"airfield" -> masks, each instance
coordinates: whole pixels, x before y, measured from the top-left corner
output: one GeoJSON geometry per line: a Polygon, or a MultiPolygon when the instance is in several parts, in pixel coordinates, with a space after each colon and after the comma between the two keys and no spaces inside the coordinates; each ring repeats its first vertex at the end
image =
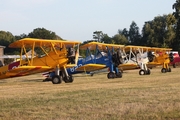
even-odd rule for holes
{"type": "Polygon", "coordinates": [[[139,70],[132,70],[124,71],[122,78],[111,79],[107,79],[107,72],[100,73],[94,74],[93,78],[89,75],[83,74],[78,74],[74,75],[74,82],[72,83],[53,84],[50,82],[41,82],[44,78],[41,74],[37,74],[21,77],[0,80],[0,120],[64,120],[75,120],[73,119],[82,120],[132,120],[180,120],[180,67],[172,68],[172,72],[161,73],[161,67],[151,69],[151,75],[138,75],[139,70]]]}

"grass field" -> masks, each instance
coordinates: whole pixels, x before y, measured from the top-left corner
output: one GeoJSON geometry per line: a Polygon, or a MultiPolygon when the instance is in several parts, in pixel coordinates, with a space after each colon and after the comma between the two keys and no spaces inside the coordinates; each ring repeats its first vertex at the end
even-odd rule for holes
{"type": "Polygon", "coordinates": [[[172,68],[172,73],[161,73],[160,70],[162,68],[156,68],[151,70],[151,75],[139,76],[138,71],[140,70],[135,70],[125,71],[123,74],[123,78],[111,79],[107,79],[106,73],[100,73],[96,74],[92,77],[84,74],[80,74],[74,75],[75,81],[71,83],[66,84],[66,83],[55,85],[50,82],[41,82],[44,78],[39,74],[24,77],[7,79],[5,80],[0,80],[0,120],[67,120],[71,120],[75,119],[80,120],[148,120],[180,120],[180,68],[172,68]]]}

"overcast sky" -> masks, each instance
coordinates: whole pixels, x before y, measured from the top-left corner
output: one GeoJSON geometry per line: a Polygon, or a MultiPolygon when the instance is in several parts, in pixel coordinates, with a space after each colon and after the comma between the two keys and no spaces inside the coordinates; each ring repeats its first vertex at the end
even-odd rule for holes
{"type": "Polygon", "coordinates": [[[7,31],[11,32],[14,35],[19,35],[24,33],[27,34],[31,32],[36,28],[42,28],[42,27],[55,33],[64,39],[69,40],[75,40],[80,41],[91,40],[93,37],[93,31],[101,31],[106,34],[107,34],[111,37],[118,33],[118,29],[122,29],[127,28],[128,30],[130,25],[134,20],[136,22],[137,26],[141,29],[145,21],[153,20],[157,16],[161,16],[165,14],[173,13],[172,5],[177,1],[175,0],[1,0],[0,15],[0,30],[7,31]]]}

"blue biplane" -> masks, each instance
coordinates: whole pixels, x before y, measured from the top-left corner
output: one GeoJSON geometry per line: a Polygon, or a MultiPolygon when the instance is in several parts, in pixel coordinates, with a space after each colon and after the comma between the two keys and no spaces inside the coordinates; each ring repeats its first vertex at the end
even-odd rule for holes
{"type": "MultiPolygon", "coordinates": [[[[80,50],[85,50],[86,52],[86,56],[85,58],[79,57],[79,59],[76,67],[68,67],[67,65],[67,72],[72,75],[73,74],[85,72],[88,73],[106,68],[110,69],[109,70],[109,74],[108,72],[107,77],[109,79],[117,78],[121,78],[122,77],[122,73],[118,68],[119,65],[123,63],[122,50],[124,47],[124,45],[107,44],[96,42],[90,42],[86,44],[80,46],[80,50]]],[[[55,73],[51,72],[47,74],[44,74],[48,77],[47,78],[46,80],[50,80],[51,76],[52,75],[55,73]]]]}

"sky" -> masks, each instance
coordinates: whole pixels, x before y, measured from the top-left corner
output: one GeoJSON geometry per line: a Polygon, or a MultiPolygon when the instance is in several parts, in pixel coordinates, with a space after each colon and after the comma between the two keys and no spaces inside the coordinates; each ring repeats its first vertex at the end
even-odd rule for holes
{"type": "Polygon", "coordinates": [[[51,31],[56,33],[57,35],[66,40],[77,41],[84,41],[93,39],[93,32],[97,31],[101,31],[111,37],[118,33],[118,30],[121,29],[121,30],[125,28],[129,29],[131,23],[134,21],[141,30],[144,24],[144,22],[152,20],[157,16],[161,16],[166,14],[173,13],[172,5],[177,1],[175,0],[1,0],[0,15],[0,30],[7,31],[11,32],[13,35],[28,34],[37,28],[44,28],[51,31]]]}

